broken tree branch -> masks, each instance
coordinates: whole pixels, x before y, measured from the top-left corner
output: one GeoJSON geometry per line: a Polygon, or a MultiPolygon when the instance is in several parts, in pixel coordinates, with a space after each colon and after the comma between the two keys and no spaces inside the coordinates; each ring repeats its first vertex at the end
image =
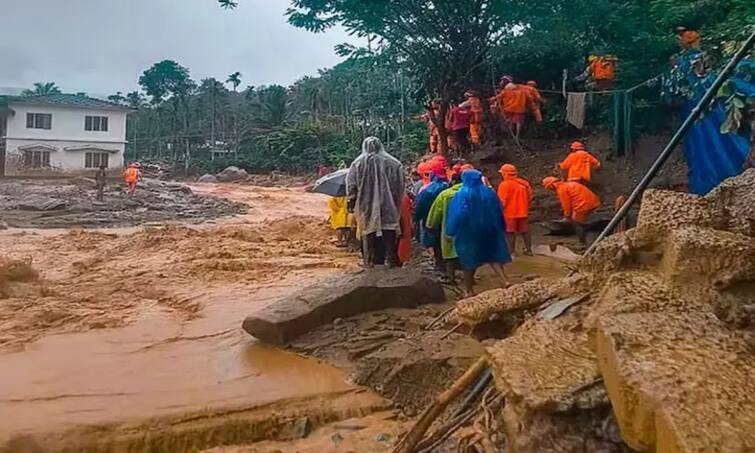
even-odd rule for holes
{"type": "Polygon", "coordinates": [[[392,453],[410,453],[414,452],[416,445],[421,441],[425,434],[432,424],[451,402],[476,380],[479,375],[489,366],[485,357],[481,357],[458,379],[447,389],[439,395],[436,399],[422,414],[417,422],[407,434],[394,449],[392,453]]]}

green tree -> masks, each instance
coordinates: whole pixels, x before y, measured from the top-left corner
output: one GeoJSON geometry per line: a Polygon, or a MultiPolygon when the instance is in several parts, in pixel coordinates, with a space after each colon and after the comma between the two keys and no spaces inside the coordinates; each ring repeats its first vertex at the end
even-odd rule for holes
{"type": "Polygon", "coordinates": [[[193,83],[190,78],[188,69],[171,60],[164,60],[155,64],[144,72],[139,79],[139,84],[148,96],[149,95],[153,104],[159,104],[170,97],[177,97],[189,91],[193,83]]]}
{"type": "Polygon", "coordinates": [[[226,83],[230,83],[233,87],[233,91],[236,92],[238,87],[241,83],[241,79],[242,75],[240,72],[236,71],[228,76],[226,83]]]}
{"type": "Polygon", "coordinates": [[[136,110],[142,108],[145,102],[143,95],[138,91],[132,91],[126,95],[126,101],[129,107],[136,110]]]}
{"type": "Polygon", "coordinates": [[[107,99],[111,102],[118,104],[124,104],[127,100],[127,98],[123,96],[122,92],[119,91],[114,94],[107,97],[107,99]]]}
{"type": "Polygon", "coordinates": [[[34,84],[33,90],[28,89],[21,92],[22,96],[35,96],[42,95],[61,94],[60,90],[54,82],[39,82],[34,84]]]}
{"type": "Polygon", "coordinates": [[[501,1],[485,0],[452,1],[444,0],[379,0],[368,2],[356,0],[292,0],[292,5],[287,13],[289,22],[295,26],[319,33],[339,23],[355,35],[368,38],[372,47],[373,37],[379,50],[395,53],[398,60],[406,63],[406,70],[419,86],[419,96],[429,105],[429,100],[436,99],[441,103],[437,115],[427,108],[440,134],[441,151],[445,154],[447,133],[444,121],[450,102],[459,99],[465,89],[482,84],[488,78],[490,55],[513,24],[504,15],[505,9],[501,7],[501,1]]]}
{"type": "Polygon", "coordinates": [[[262,110],[262,115],[261,119],[263,123],[268,126],[280,126],[287,119],[288,113],[288,96],[285,88],[279,85],[271,85],[271,86],[259,88],[257,94],[262,110]]]}
{"type": "MultiPolygon", "coordinates": [[[[376,51],[396,53],[398,60],[404,62],[407,73],[419,84],[418,95],[426,104],[440,135],[441,150],[445,153],[447,132],[444,119],[451,101],[460,98],[466,88],[479,85],[488,79],[490,54],[506,33],[510,33],[515,24],[505,17],[501,0],[471,0],[459,1],[437,0],[374,0],[367,2],[360,0],[292,0],[287,13],[289,24],[314,32],[322,32],[339,24],[352,34],[369,39],[371,51],[374,43],[376,51]],[[437,115],[428,107],[431,99],[438,99],[441,107],[437,115]]],[[[235,7],[235,1],[219,0],[221,5],[228,8],[235,7]]],[[[340,46],[341,53],[348,53],[348,46],[340,46]]]]}

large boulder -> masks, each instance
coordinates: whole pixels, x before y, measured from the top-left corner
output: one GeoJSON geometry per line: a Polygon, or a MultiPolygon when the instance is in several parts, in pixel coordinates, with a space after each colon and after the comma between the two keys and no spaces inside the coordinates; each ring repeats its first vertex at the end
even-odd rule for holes
{"type": "Polygon", "coordinates": [[[285,344],[296,337],[321,325],[329,323],[338,318],[344,318],[366,312],[390,308],[413,308],[421,304],[443,302],[444,294],[441,284],[415,271],[404,269],[371,269],[367,271],[360,271],[328,279],[315,286],[305,288],[298,292],[283,298],[267,306],[248,316],[243,323],[243,329],[253,336],[265,342],[276,344],[285,344]]]}
{"type": "Polygon", "coordinates": [[[229,166],[222,171],[216,175],[218,181],[223,182],[230,182],[244,180],[250,175],[244,170],[234,166],[229,166]]]}
{"type": "Polygon", "coordinates": [[[218,178],[214,175],[210,174],[205,174],[198,178],[197,182],[202,183],[214,183],[218,182],[218,178]]]}

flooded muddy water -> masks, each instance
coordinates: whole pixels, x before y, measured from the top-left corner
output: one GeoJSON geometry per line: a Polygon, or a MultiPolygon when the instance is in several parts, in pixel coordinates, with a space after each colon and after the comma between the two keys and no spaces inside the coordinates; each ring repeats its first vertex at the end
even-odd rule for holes
{"type": "Polygon", "coordinates": [[[265,287],[252,294],[228,290],[208,297],[204,302],[212,308],[200,319],[182,324],[159,310],[144,312],[140,320],[128,327],[46,337],[30,345],[23,352],[0,355],[0,416],[3,420],[0,430],[4,434],[56,429],[78,424],[101,423],[180,412],[189,412],[209,406],[227,406],[260,404],[283,399],[336,392],[350,388],[340,371],[324,364],[260,344],[240,329],[240,322],[251,307],[263,304],[291,290],[290,284],[265,287]]]}

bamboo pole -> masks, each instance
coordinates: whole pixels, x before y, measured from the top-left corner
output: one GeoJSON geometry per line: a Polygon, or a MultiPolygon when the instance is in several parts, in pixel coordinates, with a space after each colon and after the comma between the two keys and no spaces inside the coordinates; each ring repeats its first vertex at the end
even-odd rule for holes
{"type": "Polygon", "coordinates": [[[422,439],[427,431],[440,414],[442,414],[446,407],[468,387],[475,382],[477,378],[488,366],[486,357],[481,357],[458,379],[447,389],[437,396],[436,400],[424,411],[416,423],[413,427],[394,449],[392,453],[412,453],[417,445],[422,439]]]}

